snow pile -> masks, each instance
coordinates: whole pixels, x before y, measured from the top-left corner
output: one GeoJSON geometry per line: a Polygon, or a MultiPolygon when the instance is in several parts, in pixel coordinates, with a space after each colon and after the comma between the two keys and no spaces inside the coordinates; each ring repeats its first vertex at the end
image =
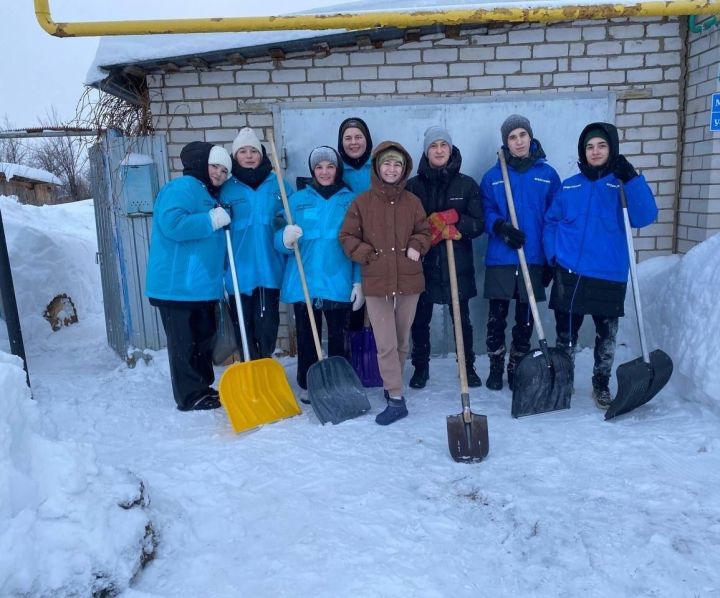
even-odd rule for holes
{"type": "MultiPolygon", "coordinates": [[[[720,404],[720,311],[717,304],[720,287],[720,234],[716,234],[691,250],[681,258],[674,256],[652,259],[641,264],[642,277],[640,283],[643,302],[649,352],[659,347],[669,354],[674,362],[675,374],[679,373],[688,378],[693,385],[720,404]]],[[[625,312],[634,314],[634,309],[625,312]]]]}
{"type": "MultiPolygon", "coordinates": [[[[75,307],[80,321],[103,313],[102,290],[100,279],[100,268],[96,262],[97,240],[92,200],[57,205],[35,206],[20,204],[15,197],[0,196],[0,204],[11,266],[17,302],[25,343],[45,339],[53,333],[50,324],[42,317],[48,305],[57,295],[68,294],[75,307]]],[[[6,338],[5,326],[0,326],[0,338],[6,338]]]]}
{"type": "Polygon", "coordinates": [[[154,548],[141,483],[131,475],[97,463],[93,447],[74,443],[53,441],[43,432],[38,405],[31,398],[20,359],[0,351],[0,387],[3,391],[0,419],[0,552],[0,595],[55,596],[80,595],[89,596],[103,589],[121,589],[126,587],[154,548]]]}
{"type": "Polygon", "coordinates": [[[30,180],[44,182],[56,185],[62,185],[62,181],[55,175],[45,170],[40,169],[18,164],[0,162],[0,173],[3,173],[8,181],[15,177],[28,179],[30,180]]]}

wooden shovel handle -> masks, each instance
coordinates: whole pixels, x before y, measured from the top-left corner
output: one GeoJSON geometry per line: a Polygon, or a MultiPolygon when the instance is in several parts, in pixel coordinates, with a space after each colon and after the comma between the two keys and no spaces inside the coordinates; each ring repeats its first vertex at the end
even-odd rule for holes
{"type": "Polygon", "coordinates": [[[461,387],[461,393],[466,396],[469,392],[465,357],[465,353],[460,311],[458,287],[453,242],[451,239],[446,239],[446,246],[450,281],[455,343],[461,387]]]}
{"type": "MultiPolygon", "coordinates": [[[[541,322],[525,256],[523,248],[521,246],[517,250],[524,282],[540,343],[545,340],[544,330],[541,322]]],[[[519,228],[514,205],[512,190],[510,185],[506,162],[503,150],[499,149],[498,154],[504,185],[507,203],[512,225],[516,228],[519,228]]]]}
{"type": "MultiPolygon", "coordinates": [[[[298,241],[294,245],[294,253],[299,273],[305,301],[311,327],[317,358],[321,361],[323,357],[317,326],[315,320],[310,296],[300,252],[298,241]]],[[[285,214],[288,224],[292,225],[293,221],[286,192],[284,186],[284,179],[282,170],[278,159],[274,141],[274,135],[270,131],[268,138],[271,150],[271,160],[277,179],[285,214]]]]}

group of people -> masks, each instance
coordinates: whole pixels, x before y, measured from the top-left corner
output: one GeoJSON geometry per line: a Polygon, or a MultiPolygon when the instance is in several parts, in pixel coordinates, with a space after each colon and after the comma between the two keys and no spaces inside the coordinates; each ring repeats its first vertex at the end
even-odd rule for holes
{"type": "MultiPolygon", "coordinates": [[[[555,312],[557,344],[573,358],[584,315],[592,315],[596,331],[592,385],[595,403],[606,410],[612,399],[609,389],[619,319],[623,314],[629,264],[619,187],[624,186],[631,226],[644,227],[657,217],[656,203],[648,184],[620,152],[617,128],[598,121],[583,128],[578,141],[579,173],[563,182],[549,163],[528,119],[514,113],[501,126],[502,147],[517,217],[512,223],[499,160],[478,182],[462,172],[462,155],[447,129],[433,125],[424,133],[422,154],[414,177],[412,157],[398,141],[383,141],[374,147],[368,126],[360,117],[347,118],[339,126],[337,147],[316,146],[308,155],[309,178],[298,178],[296,192],[274,172],[264,147],[251,127],[240,129],[229,156],[225,148],[202,142],[189,143],[182,151],[183,175],[165,185],[156,199],[147,278],[147,295],[160,312],[167,339],[173,394],[180,411],[219,408],[211,361],[216,302],[234,290],[226,264],[225,229],[230,233],[251,360],[273,355],[278,331],[280,301],[293,306],[297,340],[297,384],[307,390],[307,371],[317,361],[309,318],[313,317],[320,332],[326,320],[329,356],[347,356],[347,335],[368,317],[374,331],[387,406],[375,419],[384,426],[408,415],[403,389],[403,368],[409,352],[414,370],[408,386],[423,389],[430,376],[430,326],[434,304],[452,305],[446,240],[453,242],[462,330],[468,386],[483,385],[476,371],[469,300],[477,295],[472,241],[484,232],[488,234],[484,295],[489,302],[486,342],[490,365],[487,389],[502,390],[505,371],[510,389],[519,360],[529,351],[534,320],[519,265],[518,250],[523,247],[536,300],[545,301],[545,288],[552,283],[549,306],[555,312]],[[308,313],[296,260],[290,256],[299,247],[313,309],[308,313]],[[505,342],[508,313],[514,299],[514,323],[509,351],[505,342]],[[288,195],[293,224],[285,219],[279,185],[288,195]]],[[[232,315],[239,339],[238,315],[231,299],[232,315]]]]}

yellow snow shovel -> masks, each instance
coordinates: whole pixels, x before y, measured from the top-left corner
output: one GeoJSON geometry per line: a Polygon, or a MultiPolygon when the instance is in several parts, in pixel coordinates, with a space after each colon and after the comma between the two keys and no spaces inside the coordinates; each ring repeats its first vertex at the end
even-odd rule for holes
{"type": "Polygon", "coordinates": [[[301,410],[293,394],[282,366],[275,360],[268,358],[249,360],[249,350],[229,228],[225,227],[225,231],[227,247],[242,341],[244,362],[231,365],[222,375],[219,385],[220,401],[226,411],[235,432],[240,432],[282,419],[300,414],[301,410]]]}

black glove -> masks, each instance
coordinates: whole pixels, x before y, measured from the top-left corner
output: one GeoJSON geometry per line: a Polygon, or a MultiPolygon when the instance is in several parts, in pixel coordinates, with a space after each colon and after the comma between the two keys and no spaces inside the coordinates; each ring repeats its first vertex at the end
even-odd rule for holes
{"type": "Polygon", "coordinates": [[[614,158],[612,164],[612,173],[619,179],[625,183],[638,176],[638,174],[632,165],[623,155],[620,154],[614,158]]]}
{"type": "Polygon", "coordinates": [[[546,288],[550,285],[554,278],[555,268],[549,264],[545,264],[543,267],[542,278],[542,282],[544,287],[546,288]]]}
{"type": "Polygon", "coordinates": [[[516,228],[510,223],[501,219],[497,219],[493,225],[492,229],[494,233],[501,237],[504,242],[511,248],[516,249],[522,248],[527,237],[523,231],[516,228]]]}

